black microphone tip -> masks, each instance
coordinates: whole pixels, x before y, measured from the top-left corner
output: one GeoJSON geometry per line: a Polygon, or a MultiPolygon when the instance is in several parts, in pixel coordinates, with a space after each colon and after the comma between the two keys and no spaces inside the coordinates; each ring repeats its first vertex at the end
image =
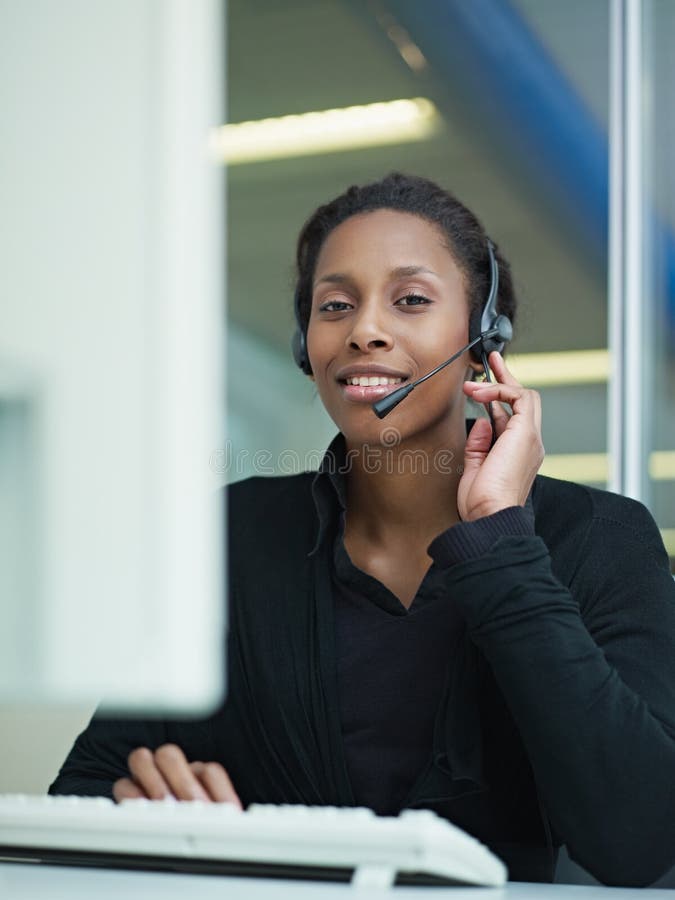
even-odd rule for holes
{"type": "Polygon", "coordinates": [[[415,383],[411,382],[394,391],[372,404],[372,408],[378,418],[382,419],[398,405],[415,387],[415,383]]]}

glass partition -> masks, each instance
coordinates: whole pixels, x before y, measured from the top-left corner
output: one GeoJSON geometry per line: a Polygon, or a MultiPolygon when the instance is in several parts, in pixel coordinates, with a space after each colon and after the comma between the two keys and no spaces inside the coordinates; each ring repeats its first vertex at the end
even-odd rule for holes
{"type": "Polygon", "coordinates": [[[645,203],[650,212],[645,251],[645,262],[648,290],[645,298],[651,327],[644,348],[647,365],[652,371],[644,394],[648,410],[647,433],[647,456],[648,493],[645,499],[659,524],[675,572],[675,176],[672,163],[673,148],[675,144],[675,59],[672,52],[672,44],[675,33],[675,5],[669,0],[650,0],[644,4],[644,27],[643,50],[646,96],[643,129],[646,145],[644,149],[647,189],[645,203]]]}

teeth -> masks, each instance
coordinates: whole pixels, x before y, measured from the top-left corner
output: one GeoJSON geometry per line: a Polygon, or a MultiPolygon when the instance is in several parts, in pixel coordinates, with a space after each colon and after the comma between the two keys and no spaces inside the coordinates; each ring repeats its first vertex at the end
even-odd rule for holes
{"type": "Polygon", "coordinates": [[[402,378],[400,377],[368,376],[351,376],[346,379],[346,383],[350,385],[367,386],[371,386],[397,384],[401,383],[402,378]]]}

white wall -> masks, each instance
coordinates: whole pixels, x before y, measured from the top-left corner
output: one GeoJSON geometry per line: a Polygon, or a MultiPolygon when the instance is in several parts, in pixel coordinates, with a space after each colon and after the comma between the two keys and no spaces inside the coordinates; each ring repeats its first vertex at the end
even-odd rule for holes
{"type": "Polygon", "coordinates": [[[74,740],[90,719],[93,709],[84,707],[65,710],[53,707],[37,706],[32,707],[1,705],[0,713],[0,793],[44,793],[54,779],[74,740]]]}

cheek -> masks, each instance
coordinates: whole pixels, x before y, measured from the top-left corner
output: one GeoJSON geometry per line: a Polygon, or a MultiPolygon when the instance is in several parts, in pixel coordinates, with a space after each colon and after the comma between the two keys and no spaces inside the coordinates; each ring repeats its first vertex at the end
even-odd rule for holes
{"type": "Polygon", "coordinates": [[[409,344],[412,350],[427,358],[431,356],[439,362],[443,359],[449,357],[465,346],[468,340],[468,321],[458,317],[449,322],[446,318],[442,322],[436,321],[418,332],[414,339],[409,344]]]}
{"type": "Polygon", "coordinates": [[[336,328],[327,328],[310,320],[306,335],[307,352],[315,374],[321,377],[321,372],[330,362],[342,346],[343,341],[336,328]]]}

